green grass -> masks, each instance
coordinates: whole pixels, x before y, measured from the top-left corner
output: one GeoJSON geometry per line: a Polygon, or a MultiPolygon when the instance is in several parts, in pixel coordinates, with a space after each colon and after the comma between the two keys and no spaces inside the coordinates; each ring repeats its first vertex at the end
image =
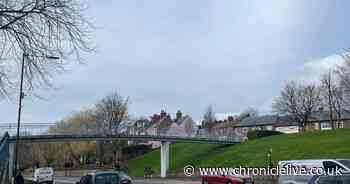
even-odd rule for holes
{"type": "MultiPolygon", "coordinates": [[[[350,158],[350,129],[340,129],[335,131],[326,131],[310,133],[292,134],[278,135],[250,141],[237,145],[229,146],[202,144],[189,144],[181,143],[171,145],[171,159],[170,164],[171,170],[180,173],[185,165],[192,164],[197,167],[199,166],[222,167],[249,166],[265,166],[266,164],[268,150],[272,147],[272,159],[275,164],[280,160],[301,159],[343,158],[350,158]]],[[[144,166],[148,165],[158,172],[160,169],[160,152],[159,149],[148,154],[128,161],[128,165],[131,175],[136,176],[142,176],[143,172],[144,166]]]]}

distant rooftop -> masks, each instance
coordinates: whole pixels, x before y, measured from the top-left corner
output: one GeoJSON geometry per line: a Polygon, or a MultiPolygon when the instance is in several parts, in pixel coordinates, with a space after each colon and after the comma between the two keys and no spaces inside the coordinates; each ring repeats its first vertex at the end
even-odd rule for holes
{"type": "Polygon", "coordinates": [[[229,116],[236,117],[240,115],[240,113],[234,112],[230,112],[226,113],[215,113],[215,116],[216,120],[221,121],[222,121],[226,120],[229,116]]]}

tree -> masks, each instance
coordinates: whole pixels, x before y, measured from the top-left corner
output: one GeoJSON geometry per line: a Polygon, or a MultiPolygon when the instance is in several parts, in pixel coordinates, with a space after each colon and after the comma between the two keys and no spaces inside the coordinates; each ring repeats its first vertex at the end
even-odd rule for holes
{"type": "Polygon", "coordinates": [[[342,113],[345,111],[350,111],[346,109],[346,105],[344,93],[344,89],[340,86],[336,86],[333,93],[334,93],[334,104],[333,102],[334,109],[336,113],[336,117],[339,121],[342,117],[342,113]]]}
{"type": "Polygon", "coordinates": [[[95,106],[95,112],[97,123],[97,125],[104,135],[105,134],[114,134],[118,133],[119,128],[122,122],[126,120],[128,117],[128,110],[129,98],[125,98],[120,95],[119,93],[115,92],[109,95],[108,95],[98,102],[95,106]]]}
{"type": "Polygon", "coordinates": [[[350,105],[350,51],[348,51],[343,55],[344,63],[345,64],[338,66],[337,70],[336,68],[336,73],[339,78],[338,94],[339,99],[341,99],[342,100],[337,102],[341,102],[344,109],[349,109],[350,105]],[[340,94],[341,97],[339,97],[340,94]]]}
{"type": "MultiPolygon", "coordinates": [[[[40,162],[43,167],[47,166],[52,167],[58,163],[60,163],[60,159],[57,158],[61,155],[63,155],[66,153],[61,153],[61,152],[63,149],[59,143],[38,143],[36,144],[32,144],[31,147],[33,153],[34,151],[34,156],[39,156],[40,162]]],[[[34,159],[37,160],[38,158],[34,159]]]]}
{"type": "Polygon", "coordinates": [[[334,116],[335,107],[336,99],[335,95],[335,91],[337,87],[335,82],[333,78],[332,71],[328,71],[328,72],[322,75],[321,78],[321,94],[322,98],[325,102],[327,105],[329,112],[329,116],[332,129],[336,128],[335,127],[334,116]]]}
{"type": "MultiPolygon", "coordinates": [[[[105,97],[101,100],[95,105],[95,111],[97,126],[100,131],[99,133],[106,135],[111,135],[119,133],[119,129],[123,121],[128,120],[128,109],[129,99],[121,96],[119,93],[115,92],[105,97]]],[[[119,150],[124,146],[124,142],[116,141],[106,145],[108,147],[112,147],[110,149],[113,153],[114,163],[116,163],[116,158],[119,150]]],[[[102,155],[105,155],[104,147],[102,142],[98,142],[98,155],[102,161],[102,155]]]]}
{"type": "Polygon", "coordinates": [[[92,109],[88,109],[73,114],[73,115],[60,121],[56,123],[56,125],[49,128],[49,132],[54,133],[75,134],[95,134],[97,131],[96,118],[93,110],[92,109]]]}
{"type": "Polygon", "coordinates": [[[313,84],[303,85],[297,84],[292,81],[287,84],[281,92],[281,95],[277,98],[275,100],[272,107],[275,112],[282,114],[288,114],[293,115],[296,121],[298,122],[303,132],[305,130],[305,126],[310,117],[311,113],[319,108],[321,104],[320,92],[317,86],[313,84]]]}
{"type": "MultiPolygon", "coordinates": [[[[96,119],[92,109],[88,109],[73,114],[73,115],[59,122],[54,126],[49,128],[49,132],[52,133],[75,134],[85,134],[96,133],[96,119]]],[[[62,145],[60,150],[63,151],[64,158],[55,157],[56,160],[63,160],[68,161],[66,160],[74,161],[79,164],[84,164],[91,160],[91,157],[95,156],[96,148],[96,144],[93,142],[70,142],[62,145]]]]}
{"type": "Polygon", "coordinates": [[[8,90],[15,81],[11,76],[19,70],[15,68],[13,61],[19,63],[24,55],[26,56],[24,73],[27,87],[31,89],[35,86],[40,86],[50,84],[50,79],[55,73],[64,71],[65,63],[61,61],[66,59],[72,55],[81,61],[81,52],[89,52],[93,50],[88,41],[89,35],[89,31],[92,27],[83,14],[85,8],[81,1],[77,0],[4,0],[0,2],[0,46],[1,44],[0,62],[0,94],[8,94],[8,90]],[[62,59],[59,61],[46,61],[48,56],[56,56],[62,59]]]}
{"type": "Polygon", "coordinates": [[[202,125],[203,127],[208,129],[209,131],[209,133],[215,124],[216,118],[215,119],[215,114],[213,110],[212,105],[209,105],[206,110],[203,117],[202,125]]]}

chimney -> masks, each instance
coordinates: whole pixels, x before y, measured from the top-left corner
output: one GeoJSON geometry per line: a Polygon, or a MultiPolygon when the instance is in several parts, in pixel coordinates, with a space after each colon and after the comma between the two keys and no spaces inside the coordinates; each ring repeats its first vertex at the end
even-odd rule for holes
{"type": "Polygon", "coordinates": [[[161,110],[160,115],[160,117],[161,119],[167,116],[167,113],[163,110],[161,110]]]}
{"type": "Polygon", "coordinates": [[[176,114],[176,117],[175,121],[177,121],[182,118],[182,114],[181,110],[178,110],[176,114]]]}

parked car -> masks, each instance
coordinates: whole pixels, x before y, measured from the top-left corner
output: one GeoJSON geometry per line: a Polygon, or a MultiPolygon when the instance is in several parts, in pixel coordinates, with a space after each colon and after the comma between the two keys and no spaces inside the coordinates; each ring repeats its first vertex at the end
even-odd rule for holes
{"type": "MultiPolygon", "coordinates": [[[[335,171],[338,167],[343,173],[347,173],[350,172],[350,160],[346,159],[324,159],[322,160],[296,160],[280,161],[278,165],[279,165],[279,168],[284,168],[290,166],[290,167],[301,168],[322,168],[324,171],[331,170],[335,171]]],[[[314,176],[312,175],[281,175],[283,176],[279,176],[279,184],[308,184],[314,176]]]]}
{"type": "Polygon", "coordinates": [[[131,177],[127,175],[127,174],[121,171],[95,171],[90,173],[89,173],[81,178],[76,184],[130,184],[133,182],[132,181],[131,177]]]}
{"type": "Polygon", "coordinates": [[[344,175],[336,176],[315,176],[310,180],[308,184],[350,184],[350,174],[342,174],[344,175]]]}
{"type": "Polygon", "coordinates": [[[39,168],[35,169],[34,173],[33,182],[35,184],[53,184],[54,182],[54,172],[53,168],[47,167],[43,168],[39,168]]]}
{"type": "Polygon", "coordinates": [[[202,176],[202,184],[253,184],[253,182],[252,177],[248,176],[231,176],[209,175],[211,176],[207,175],[209,176],[202,176]]]}

